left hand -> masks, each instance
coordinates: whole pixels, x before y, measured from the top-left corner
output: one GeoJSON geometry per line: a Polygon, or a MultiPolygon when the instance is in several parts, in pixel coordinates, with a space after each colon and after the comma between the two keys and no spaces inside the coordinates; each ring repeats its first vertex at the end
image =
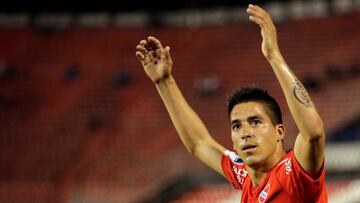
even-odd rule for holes
{"type": "Polygon", "coordinates": [[[261,33],[263,41],[262,42],[262,52],[264,55],[268,60],[280,54],[280,51],[278,46],[277,33],[276,28],[271,18],[270,14],[265,11],[265,10],[258,6],[250,4],[247,10],[248,14],[250,15],[249,17],[250,21],[254,22],[259,25],[261,29],[261,33]]]}

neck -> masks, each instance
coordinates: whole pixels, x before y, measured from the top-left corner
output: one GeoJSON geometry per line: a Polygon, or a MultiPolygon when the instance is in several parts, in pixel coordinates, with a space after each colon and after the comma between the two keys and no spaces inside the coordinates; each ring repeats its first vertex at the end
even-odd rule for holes
{"type": "Polygon", "coordinates": [[[285,156],[286,153],[283,147],[279,147],[275,152],[275,153],[270,155],[264,162],[258,165],[249,167],[248,165],[247,167],[251,181],[252,181],[253,187],[257,187],[258,186],[263,182],[266,177],[268,172],[279,162],[281,158],[285,156]]]}

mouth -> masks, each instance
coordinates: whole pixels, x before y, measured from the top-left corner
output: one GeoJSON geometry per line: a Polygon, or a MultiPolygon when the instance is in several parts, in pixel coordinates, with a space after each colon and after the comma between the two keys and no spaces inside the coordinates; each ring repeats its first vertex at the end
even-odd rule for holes
{"type": "Polygon", "coordinates": [[[253,144],[246,144],[242,146],[242,150],[245,151],[251,151],[251,150],[256,148],[257,146],[253,144]]]}

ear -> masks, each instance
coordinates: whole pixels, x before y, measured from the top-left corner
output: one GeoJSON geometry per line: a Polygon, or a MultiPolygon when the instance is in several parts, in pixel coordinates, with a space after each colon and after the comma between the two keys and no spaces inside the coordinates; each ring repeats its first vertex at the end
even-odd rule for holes
{"type": "Polygon", "coordinates": [[[285,136],[285,128],[283,124],[278,124],[277,126],[276,124],[276,128],[277,140],[278,142],[282,140],[283,140],[283,139],[285,136]]]}

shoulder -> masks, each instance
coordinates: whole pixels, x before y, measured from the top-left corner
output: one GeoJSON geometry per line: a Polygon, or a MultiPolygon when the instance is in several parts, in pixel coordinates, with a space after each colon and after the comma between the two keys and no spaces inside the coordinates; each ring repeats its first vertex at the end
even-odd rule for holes
{"type": "Polygon", "coordinates": [[[246,177],[248,173],[245,167],[245,165],[243,161],[241,159],[235,152],[229,151],[228,150],[224,152],[222,160],[222,168],[226,170],[231,171],[237,176],[241,175],[243,179],[244,178],[246,177]]]}
{"type": "Polygon", "coordinates": [[[293,172],[293,162],[295,158],[294,155],[293,150],[289,150],[284,156],[277,164],[275,167],[276,174],[280,174],[289,175],[293,172]]]}
{"type": "Polygon", "coordinates": [[[223,155],[223,156],[228,157],[229,160],[235,164],[245,165],[244,164],[244,163],[238,155],[234,152],[227,150],[226,150],[223,155]]]}
{"type": "Polygon", "coordinates": [[[236,189],[242,189],[242,186],[247,178],[248,178],[248,173],[246,169],[245,165],[238,155],[234,152],[229,151],[225,151],[222,157],[222,166],[223,172],[225,176],[231,183],[236,189]]]}
{"type": "Polygon", "coordinates": [[[312,199],[317,197],[317,195],[324,190],[325,186],[325,172],[323,168],[316,179],[311,178],[301,167],[298,163],[294,154],[294,150],[290,150],[278,163],[273,172],[277,180],[287,194],[291,195],[306,202],[312,202],[312,199]]]}

